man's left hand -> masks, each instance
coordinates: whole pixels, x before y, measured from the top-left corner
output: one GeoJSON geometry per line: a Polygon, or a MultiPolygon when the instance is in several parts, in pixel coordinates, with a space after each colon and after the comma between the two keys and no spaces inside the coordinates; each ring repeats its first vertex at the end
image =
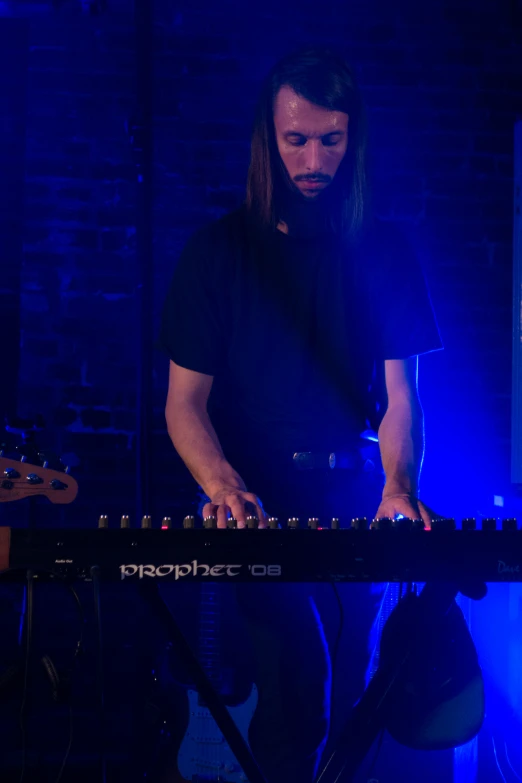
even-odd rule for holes
{"type": "Polygon", "coordinates": [[[422,519],[427,529],[431,529],[431,520],[437,516],[431,509],[413,495],[406,494],[396,494],[384,497],[377,511],[375,518],[389,518],[394,519],[399,516],[406,517],[410,519],[422,519]]]}

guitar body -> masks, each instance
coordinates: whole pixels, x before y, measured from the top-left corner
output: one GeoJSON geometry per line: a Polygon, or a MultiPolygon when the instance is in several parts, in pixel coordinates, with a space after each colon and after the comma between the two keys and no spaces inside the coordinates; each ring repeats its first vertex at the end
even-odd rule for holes
{"type": "MultiPolygon", "coordinates": [[[[199,703],[199,694],[191,689],[188,693],[189,711],[189,723],[178,753],[178,768],[183,780],[190,781],[212,781],[225,780],[229,783],[243,783],[247,780],[208,709],[199,703]]],[[[230,714],[245,740],[248,741],[248,732],[258,701],[257,687],[253,685],[248,699],[240,705],[228,707],[230,714]]]]}
{"type": "MultiPolygon", "coordinates": [[[[197,783],[245,783],[247,779],[208,709],[184,671],[183,664],[169,643],[156,663],[153,700],[156,717],[156,738],[151,737],[148,750],[153,755],[148,764],[147,778],[156,783],[197,783]]],[[[176,612],[181,619],[180,624],[213,687],[219,693],[242,736],[248,742],[249,729],[258,703],[258,688],[253,682],[249,666],[245,667],[245,655],[238,630],[240,623],[235,602],[235,591],[215,583],[208,583],[177,591],[176,612]]]]}

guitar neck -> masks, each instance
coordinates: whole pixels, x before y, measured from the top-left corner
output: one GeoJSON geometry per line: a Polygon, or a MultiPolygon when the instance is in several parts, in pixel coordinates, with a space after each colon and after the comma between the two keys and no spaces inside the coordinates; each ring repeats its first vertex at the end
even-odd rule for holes
{"type": "Polygon", "coordinates": [[[199,648],[199,656],[201,665],[212,684],[219,692],[222,690],[223,680],[221,662],[221,619],[220,615],[221,609],[219,590],[219,586],[212,583],[207,583],[200,586],[199,648]]]}

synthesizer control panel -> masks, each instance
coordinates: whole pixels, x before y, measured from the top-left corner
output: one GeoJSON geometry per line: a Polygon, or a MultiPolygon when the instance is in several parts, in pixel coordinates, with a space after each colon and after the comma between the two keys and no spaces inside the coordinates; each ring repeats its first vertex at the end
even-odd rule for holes
{"type": "Polygon", "coordinates": [[[180,527],[173,527],[171,518],[165,517],[156,526],[149,516],[143,517],[139,526],[133,527],[129,516],[124,515],[113,528],[105,515],[99,518],[98,529],[57,529],[25,530],[0,527],[0,568],[14,574],[30,567],[41,578],[92,579],[92,568],[97,568],[103,580],[135,581],[150,579],[165,581],[302,581],[405,582],[481,580],[487,582],[522,581],[522,534],[516,520],[466,519],[459,524],[453,519],[433,520],[431,530],[426,530],[422,522],[413,520],[355,520],[347,527],[340,527],[337,518],[324,525],[316,517],[303,521],[293,517],[283,525],[275,518],[270,519],[266,528],[258,529],[257,519],[250,517],[245,528],[239,529],[232,519],[227,529],[216,529],[216,519],[211,517],[199,523],[194,517],[186,517],[180,527]]]}

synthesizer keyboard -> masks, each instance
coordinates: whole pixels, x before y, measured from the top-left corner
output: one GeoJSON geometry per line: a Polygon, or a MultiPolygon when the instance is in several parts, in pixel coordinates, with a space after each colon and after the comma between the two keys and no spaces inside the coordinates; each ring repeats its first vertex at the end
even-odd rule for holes
{"type": "Polygon", "coordinates": [[[510,582],[522,581],[522,532],[512,525],[501,529],[452,529],[446,525],[428,531],[420,529],[396,529],[386,525],[375,529],[306,529],[289,527],[284,529],[131,529],[57,529],[25,530],[0,527],[0,570],[16,575],[16,569],[32,569],[40,578],[55,575],[72,580],[90,580],[93,567],[98,567],[102,580],[135,581],[155,579],[159,581],[308,582],[337,581],[354,582],[459,581],[510,582]]]}

